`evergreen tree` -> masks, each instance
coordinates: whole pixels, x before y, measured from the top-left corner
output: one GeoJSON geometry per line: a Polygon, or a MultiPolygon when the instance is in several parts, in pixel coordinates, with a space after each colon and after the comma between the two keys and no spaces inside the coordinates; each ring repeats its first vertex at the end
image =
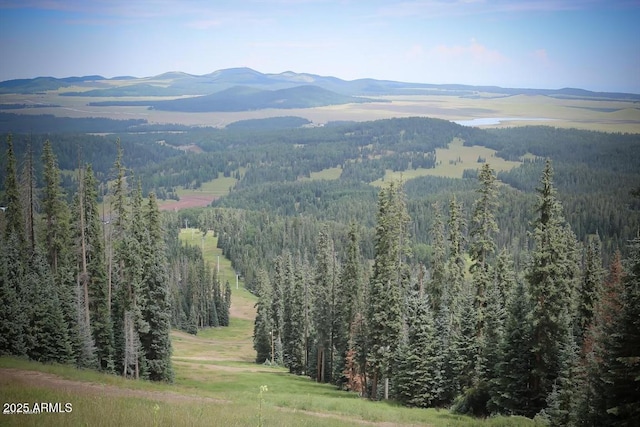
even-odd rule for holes
{"type": "Polygon", "coordinates": [[[141,334],[148,334],[149,325],[142,314],[145,304],[143,291],[144,281],[144,249],[148,242],[146,226],[143,212],[141,183],[129,196],[126,184],[127,180],[125,168],[122,163],[123,152],[118,139],[117,144],[117,156],[114,166],[116,177],[112,190],[112,198],[113,270],[113,275],[109,275],[109,295],[115,294],[113,307],[116,369],[124,376],[138,378],[147,376],[147,363],[142,345],[141,334]],[[131,211],[126,210],[127,205],[131,205],[131,211]]]}
{"type": "MultiPolygon", "coordinates": [[[[485,333],[481,342],[480,357],[483,363],[477,368],[483,370],[478,374],[482,382],[482,387],[488,389],[487,398],[495,394],[495,383],[499,376],[499,362],[502,356],[501,350],[501,346],[504,340],[504,335],[507,312],[506,311],[506,305],[502,300],[502,296],[497,281],[492,281],[487,290],[487,301],[485,323],[485,333]]],[[[486,405],[489,412],[495,412],[497,409],[489,400],[486,405]]]]}
{"type": "Polygon", "coordinates": [[[406,289],[408,280],[408,272],[406,258],[410,254],[408,232],[409,221],[403,188],[399,183],[391,182],[388,186],[380,191],[379,197],[375,241],[375,257],[368,298],[367,328],[368,332],[368,362],[370,366],[371,384],[371,398],[377,398],[379,380],[392,376],[392,358],[399,342],[402,325],[402,296],[406,289]]]}
{"type": "Polygon", "coordinates": [[[211,276],[212,286],[212,292],[210,296],[210,300],[208,304],[209,309],[208,312],[207,322],[208,326],[213,327],[219,327],[221,321],[222,315],[218,310],[222,310],[225,303],[222,295],[220,287],[220,283],[215,272],[212,272],[212,278],[211,276]]]}
{"type": "Polygon", "coordinates": [[[23,206],[18,183],[17,172],[16,159],[13,146],[12,136],[8,134],[7,139],[6,164],[5,187],[5,192],[4,197],[6,204],[6,209],[4,213],[6,219],[4,233],[5,241],[8,241],[12,233],[17,239],[19,251],[25,249],[25,224],[23,214],[23,206]]]}
{"type": "Polygon", "coordinates": [[[25,224],[27,252],[30,256],[35,252],[36,248],[35,218],[36,212],[36,185],[35,168],[33,156],[32,143],[28,141],[24,164],[22,171],[20,183],[20,196],[22,197],[23,217],[25,224]]]}
{"type": "Polygon", "coordinates": [[[397,367],[394,378],[394,385],[399,401],[409,406],[426,407],[432,406],[438,395],[435,379],[435,364],[437,348],[435,344],[435,333],[432,309],[427,297],[421,294],[421,290],[414,290],[409,297],[406,321],[406,337],[398,347],[396,355],[397,367]]]}
{"type": "Polygon", "coordinates": [[[143,320],[149,327],[145,330],[141,330],[140,338],[148,369],[149,380],[172,382],[174,377],[171,359],[172,350],[170,336],[171,327],[170,322],[170,308],[167,269],[167,265],[161,220],[156,198],[152,191],[149,195],[149,200],[145,214],[145,221],[148,231],[145,236],[146,246],[143,259],[144,272],[143,277],[143,293],[145,304],[141,311],[143,320]]]}
{"type": "Polygon", "coordinates": [[[465,241],[464,232],[466,225],[463,215],[462,204],[458,202],[454,196],[450,201],[449,210],[449,221],[448,219],[449,234],[448,238],[450,243],[449,248],[449,258],[447,267],[448,277],[449,294],[451,299],[451,304],[457,304],[459,299],[463,292],[465,277],[465,268],[464,247],[465,241]]]}
{"type": "Polygon", "coordinates": [[[534,365],[531,378],[532,408],[538,411],[545,407],[547,395],[552,391],[553,384],[560,373],[560,345],[566,333],[565,328],[570,327],[565,320],[571,317],[573,311],[571,306],[575,292],[577,274],[575,238],[565,224],[560,203],[556,197],[556,191],[553,185],[553,172],[550,161],[547,161],[538,190],[538,216],[532,236],[535,246],[531,256],[531,261],[526,276],[532,298],[533,343],[534,365]]]}
{"type": "Polygon", "coordinates": [[[85,295],[83,287],[78,283],[75,289],[76,317],[78,340],[79,344],[76,363],[78,367],[94,369],[99,369],[97,356],[97,352],[92,334],[90,322],[86,315],[85,308],[85,295]]]}
{"type": "Polygon", "coordinates": [[[224,301],[222,311],[218,313],[220,320],[220,326],[229,326],[230,312],[232,292],[230,283],[226,280],[225,285],[224,301]]]}
{"type": "Polygon", "coordinates": [[[531,304],[526,286],[523,281],[518,281],[510,297],[507,312],[507,317],[505,325],[504,340],[501,345],[502,353],[498,366],[496,367],[498,376],[491,388],[492,393],[490,405],[497,408],[500,413],[533,417],[539,410],[532,405],[532,391],[530,387],[530,380],[535,360],[532,353],[533,343],[532,339],[531,304]]]}
{"type": "Polygon", "coordinates": [[[585,335],[592,324],[598,299],[601,294],[604,280],[605,272],[602,266],[601,251],[601,244],[599,236],[595,235],[588,239],[584,258],[580,289],[578,293],[579,301],[576,324],[577,328],[577,341],[579,346],[582,346],[585,335]]]}
{"type": "Polygon", "coordinates": [[[475,304],[475,291],[469,286],[465,286],[456,304],[452,306],[454,318],[454,326],[457,322],[458,327],[453,329],[450,354],[452,371],[455,382],[455,390],[458,397],[452,409],[460,413],[472,413],[481,415],[487,401],[479,402],[480,396],[478,370],[481,343],[476,336],[477,318],[477,308],[475,304]]]}
{"type": "Polygon", "coordinates": [[[611,414],[612,425],[633,426],[640,424],[640,237],[636,237],[629,245],[629,254],[626,260],[625,275],[622,279],[622,290],[620,311],[612,318],[613,331],[608,340],[609,348],[609,358],[606,362],[606,369],[604,373],[605,387],[605,396],[607,396],[607,413],[611,414]]]}
{"type": "Polygon", "coordinates": [[[73,264],[72,252],[71,221],[69,209],[60,186],[60,173],[51,144],[48,139],[44,144],[42,159],[44,167],[43,173],[44,183],[42,206],[44,225],[44,247],[47,252],[47,259],[54,278],[54,289],[61,308],[76,364],[83,365],[79,358],[83,346],[77,321],[75,282],[74,278],[77,273],[73,264]]]}
{"type": "Polygon", "coordinates": [[[78,213],[75,218],[81,218],[78,231],[81,236],[81,245],[84,249],[81,253],[80,263],[84,266],[80,270],[79,280],[85,290],[85,298],[88,304],[90,318],[88,322],[91,328],[96,348],[96,353],[100,369],[107,371],[113,371],[114,367],[113,352],[113,330],[110,313],[108,289],[104,260],[104,253],[101,223],[97,206],[97,187],[92,168],[89,164],[84,171],[81,188],[77,198],[76,209],[78,213]]]}
{"type": "Polygon", "coordinates": [[[24,355],[28,349],[27,332],[27,326],[28,318],[27,313],[26,286],[25,281],[28,267],[26,253],[23,211],[18,183],[16,162],[11,135],[7,135],[6,168],[4,196],[6,204],[4,215],[6,219],[3,238],[0,253],[2,263],[0,273],[0,354],[24,355]]]}
{"type": "Polygon", "coordinates": [[[300,375],[304,373],[305,369],[305,361],[304,296],[304,286],[302,280],[302,274],[298,272],[302,267],[298,265],[293,265],[291,257],[288,253],[284,258],[284,275],[286,279],[284,290],[283,342],[284,364],[288,367],[289,372],[300,375]]]}
{"type": "Polygon", "coordinates": [[[26,277],[25,264],[19,238],[16,232],[12,231],[3,241],[0,247],[0,354],[22,356],[26,354],[27,348],[26,330],[28,321],[25,298],[25,281],[26,277]]]}
{"type": "Polygon", "coordinates": [[[452,345],[453,335],[453,327],[452,316],[450,310],[450,299],[448,287],[444,287],[441,297],[441,303],[435,319],[435,334],[436,356],[434,362],[434,375],[433,386],[435,393],[434,406],[440,407],[449,405],[453,400],[457,392],[457,380],[454,376],[453,367],[452,345]]]}
{"type": "Polygon", "coordinates": [[[62,310],[55,290],[53,277],[43,256],[38,249],[33,255],[26,277],[25,289],[28,295],[29,304],[27,313],[29,318],[27,325],[27,354],[31,359],[42,362],[48,362],[69,363],[73,361],[72,348],[62,310]]]}
{"type": "Polygon", "coordinates": [[[440,205],[436,202],[433,206],[434,215],[431,230],[433,251],[433,255],[431,265],[431,280],[428,281],[426,290],[433,308],[436,312],[440,310],[443,290],[446,285],[447,271],[446,266],[447,260],[446,256],[447,252],[444,224],[442,217],[440,205]]]}
{"type": "Polygon", "coordinates": [[[504,249],[498,254],[496,261],[495,276],[495,283],[497,295],[501,306],[506,308],[509,296],[513,291],[516,285],[516,276],[513,264],[513,260],[509,252],[504,249]]]}
{"type": "Polygon", "coordinates": [[[623,290],[622,286],[623,270],[620,251],[616,251],[610,266],[609,275],[602,288],[601,294],[597,299],[593,321],[586,333],[582,348],[583,358],[581,391],[578,406],[578,423],[582,425],[607,426],[613,423],[612,415],[607,412],[609,399],[607,395],[608,380],[607,375],[612,357],[611,353],[614,347],[612,341],[618,332],[617,317],[622,310],[622,298],[623,290]]]}
{"type": "Polygon", "coordinates": [[[257,280],[255,287],[258,293],[258,300],[256,304],[257,312],[254,325],[253,346],[257,353],[256,358],[256,363],[263,363],[268,360],[273,363],[272,347],[273,331],[273,325],[271,311],[272,287],[266,272],[261,271],[256,278],[257,280]]]}
{"type": "Polygon", "coordinates": [[[579,385],[578,378],[578,374],[579,352],[571,328],[566,328],[567,333],[565,338],[561,344],[560,357],[560,373],[553,385],[552,391],[547,398],[547,408],[542,411],[542,418],[548,419],[549,425],[554,427],[577,426],[577,415],[578,395],[577,390],[579,385]]]}
{"type": "Polygon", "coordinates": [[[339,275],[337,261],[333,241],[329,235],[328,228],[324,227],[318,235],[314,283],[314,302],[313,307],[317,354],[316,379],[320,382],[332,382],[334,351],[334,342],[336,334],[336,323],[338,319],[336,313],[337,289],[337,283],[339,275]]]}
{"type": "Polygon", "coordinates": [[[286,282],[286,271],[285,260],[283,256],[278,256],[275,261],[273,278],[271,281],[273,290],[271,311],[273,316],[273,327],[276,340],[281,340],[283,336],[284,326],[283,322],[284,310],[284,289],[286,282]]]}
{"type": "Polygon", "coordinates": [[[341,387],[348,381],[344,375],[346,358],[349,350],[350,335],[353,323],[358,313],[362,312],[362,296],[363,276],[360,255],[359,236],[356,224],[352,223],[349,230],[345,264],[342,269],[337,291],[336,304],[336,335],[334,341],[334,345],[336,349],[336,358],[334,370],[334,376],[337,386],[341,387]]]}
{"type": "Polygon", "coordinates": [[[497,199],[496,178],[494,172],[486,162],[479,173],[480,186],[478,192],[480,197],[474,202],[472,224],[470,231],[470,244],[469,251],[472,262],[470,270],[473,274],[473,282],[476,288],[476,305],[479,309],[479,330],[481,334],[484,311],[486,304],[485,296],[486,290],[492,280],[492,273],[490,267],[490,262],[495,255],[496,247],[494,236],[499,230],[495,218],[495,211],[497,207],[497,199]]]}

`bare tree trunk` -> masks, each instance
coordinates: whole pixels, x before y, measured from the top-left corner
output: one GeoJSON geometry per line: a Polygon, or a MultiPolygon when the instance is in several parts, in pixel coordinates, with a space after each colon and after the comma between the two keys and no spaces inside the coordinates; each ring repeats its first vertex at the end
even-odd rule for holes
{"type": "Polygon", "coordinates": [[[377,392],[378,374],[377,369],[375,372],[374,370],[374,375],[372,379],[372,386],[370,399],[371,398],[376,400],[377,392]]]}
{"type": "Polygon", "coordinates": [[[84,307],[86,324],[90,326],[90,316],[89,305],[88,284],[87,257],[85,227],[84,196],[84,190],[82,169],[79,161],[78,167],[79,173],[78,171],[79,191],[78,196],[80,220],[81,248],[81,269],[80,280],[82,284],[84,295],[84,307]]]}

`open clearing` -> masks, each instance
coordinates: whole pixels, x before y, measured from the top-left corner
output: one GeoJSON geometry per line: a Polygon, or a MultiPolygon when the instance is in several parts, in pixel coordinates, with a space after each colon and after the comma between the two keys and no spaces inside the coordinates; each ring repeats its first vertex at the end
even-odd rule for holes
{"type": "Polygon", "coordinates": [[[229,193],[230,189],[236,184],[237,180],[231,177],[225,177],[220,173],[218,178],[202,183],[201,187],[197,189],[185,189],[181,187],[177,188],[176,192],[181,200],[167,200],[159,201],[159,208],[162,210],[177,210],[194,207],[205,207],[211,204],[211,202],[229,193]]]}
{"type": "MultiPolygon", "coordinates": [[[[33,407],[34,403],[48,402],[72,405],[72,412],[54,413],[0,415],[0,424],[12,426],[57,426],[80,425],[102,426],[125,425],[148,426],[254,426],[349,426],[358,425],[388,427],[395,426],[534,426],[533,421],[521,418],[493,418],[484,420],[454,415],[445,410],[406,408],[390,402],[371,402],[354,394],[336,390],[333,386],[315,383],[309,378],[291,375],[283,368],[253,364],[252,337],[255,297],[245,290],[241,279],[232,289],[231,321],[229,328],[214,328],[201,331],[195,336],[179,331],[172,331],[175,383],[171,385],[129,380],[114,376],[57,365],[45,365],[14,358],[0,357],[0,400],[4,403],[24,402],[33,407]],[[260,395],[260,386],[267,386],[268,390],[260,395]]],[[[206,260],[217,269],[219,251],[214,233],[209,232],[203,237],[200,231],[186,228],[179,236],[185,243],[202,245],[206,260]]],[[[220,277],[225,281],[236,278],[229,260],[220,257],[220,277]]]]}

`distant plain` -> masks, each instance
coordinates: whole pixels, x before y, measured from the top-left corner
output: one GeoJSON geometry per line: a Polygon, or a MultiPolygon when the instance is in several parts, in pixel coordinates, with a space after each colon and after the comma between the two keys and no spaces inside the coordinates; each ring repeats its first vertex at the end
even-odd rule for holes
{"type": "MultiPolygon", "coordinates": [[[[22,114],[50,114],[60,117],[104,117],[114,119],[144,119],[151,123],[222,127],[235,121],[283,116],[296,116],[306,118],[318,126],[331,121],[366,121],[397,117],[424,116],[456,121],[499,117],[522,118],[522,121],[512,120],[489,127],[500,127],[534,125],[548,125],[557,127],[616,132],[640,133],[640,102],[621,100],[596,100],[573,98],[562,98],[539,95],[496,96],[488,93],[479,93],[473,97],[450,95],[406,95],[378,96],[381,102],[335,105],[312,108],[290,109],[267,109],[233,112],[183,112],[154,110],[143,106],[88,106],[97,99],[93,97],[73,96],[60,96],[61,91],[70,91],[80,89],[75,86],[37,94],[0,94],[0,105],[15,104],[38,105],[49,104],[58,105],[36,108],[10,109],[0,111],[22,114]],[[531,118],[544,119],[533,122],[526,120],[531,118]]],[[[151,97],[103,97],[100,101],[127,100],[145,100],[151,97]]],[[[177,98],[173,97],[153,97],[154,100],[177,98]]]]}

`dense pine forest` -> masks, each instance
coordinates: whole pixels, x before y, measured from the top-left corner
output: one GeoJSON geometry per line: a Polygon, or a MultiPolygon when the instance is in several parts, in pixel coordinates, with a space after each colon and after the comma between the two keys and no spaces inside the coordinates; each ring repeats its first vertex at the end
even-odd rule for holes
{"type": "Polygon", "coordinates": [[[229,128],[161,129],[145,132],[137,128],[104,136],[69,133],[8,136],[2,166],[1,260],[0,353],[90,367],[130,377],[172,381],[170,328],[189,331],[229,325],[230,289],[204,261],[201,247],[181,244],[177,231],[187,223],[216,236],[220,248],[258,300],[253,339],[257,363],[273,364],[374,400],[393,399],[406,406],[446,408],[474,416],[521,415],[552,425],[638,425],[640,413],[640,135],[557,129],[539,126],[485,130],[427,118],[392,119],[361,123],[343,122],[308,129],[294,119],[239,123],[229,128]],[[161,213],[157,200],[178,197],[177,189],[195,189],[220,176],[234,178],[235,184],[209,207],[161,213]],[[464,148],[487,147],[496,152],[466,165],[461,178],[421,172],[447,168],[437,154],[453,141],[463,141],[464,148]],[[519,161],[515,167],[498,170],[492,165],[500,160],[519,161]],[[315,174],[330,170],[335,175],[319,180],[315,174]],[[393,171],[407,175],[401,181],[389,177],[393,171]]]}
{"type": "Polygon", "coordinates": [[[91,164],[80,164],[73,179],[76,189],[69,203],[61,185],[61,171],[51,143],[47,140],[43,143],[41,159],[37,159],[31,146],[27,145],[23,165],[19,170],[12,137],[7,140],[2,232],[0,285],[2,290],[0,352],[44,362],[68,363],[131,377],[171,382],[173,378],[169,332],[172,326],[196,334],[199,328],[228,325],[230,298],[204,260],[199,247],[185,247],[178,241],[178,227],[160,213],[155,194],[151,192],[143,201],[141,185],[123,165],[123,150],[119,142],[113,146],[116,155],[107,186],[99,184],[91,164]],[[109,214],[99,207],[99,190],[107,187],[110,200],[109,214]]]}

